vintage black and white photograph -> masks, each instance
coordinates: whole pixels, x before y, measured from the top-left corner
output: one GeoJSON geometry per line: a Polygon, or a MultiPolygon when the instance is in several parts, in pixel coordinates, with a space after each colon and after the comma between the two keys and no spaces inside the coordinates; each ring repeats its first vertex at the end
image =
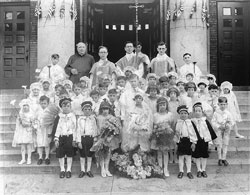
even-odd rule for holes
{"type": "Polygon", "coordinates": [[[0,195],[81,195],[245,195],[250,194],[250,0],[0,0],[0,195]]]}

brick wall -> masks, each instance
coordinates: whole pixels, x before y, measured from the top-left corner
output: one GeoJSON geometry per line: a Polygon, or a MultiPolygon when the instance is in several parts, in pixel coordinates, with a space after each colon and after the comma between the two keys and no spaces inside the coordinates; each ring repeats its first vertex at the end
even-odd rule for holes
{"type": "Polygon", "coordinates": [[[218,66],[217,68],[218,60],[218,39],[218,29],[217,12],[217,0],[210,0],[209,3],[209,11],[210,17],[209,21],[210,27],[209,29],[210,33],[210,46],[209,50],[210,56],[210,72],[216,76],[217,78],[218,76],[218,66]]]}
{"type": "Polygon", "coordinates": [[[30,47],[29,51],[29,55],[30,71],[30,83],[34,82],[35,80],[35,70],[37,67],[37,17],[35,17],[34,10],[35,12],[36,1],[30,1],[30,40],[29,47],[30,47]]]}

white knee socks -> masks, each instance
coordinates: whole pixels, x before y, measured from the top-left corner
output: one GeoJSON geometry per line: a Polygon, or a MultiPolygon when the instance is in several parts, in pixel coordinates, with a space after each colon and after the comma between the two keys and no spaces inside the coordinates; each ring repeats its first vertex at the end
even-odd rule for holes
{"type": "Polygon", "coordinates": [[[184,172],[184,155],[180,155],[179,158],[179,172],[184,172]]]}
{"type": "Polygon", "coordinates": [[[67,157],[67,171],[71,172],[72,162],[72,157],[67,157]]]}
{"type": "Polygon", "coordinates": [[[202,171],[206,171],[207,158],[201,158],[201,169],[202,171]]]}
{"type": "Polygon", "coordinates": [[[228,146],[224,145],[223,146],[222,155],[222,159],[225,160],[226,160],[227,150],[228,150],[228,146]]]}
{"type": "Polygon", "coordinates": [[[80,161],[81,171],[85,172],[85,160],[87,159],[80,157],[80,161]]]}
{"type": "Polygon", "coordinates": [[[92,157],[87,157],[87,172],[90,171],[91,171],[92,157]]]}
{"type": "Polygon", "coordinates": [[[65,171],[64,162],[64,156],[63,158],[59,158],[59,162],[60,168],[61,171],[65,171]]]}

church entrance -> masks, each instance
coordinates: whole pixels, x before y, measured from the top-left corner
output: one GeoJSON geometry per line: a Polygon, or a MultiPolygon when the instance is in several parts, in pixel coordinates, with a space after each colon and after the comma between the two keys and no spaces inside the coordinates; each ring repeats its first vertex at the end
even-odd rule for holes
{"type": "MultiPolygon", "coordinates": [[[[112,1],[104,0],[92,0],[87,2],[87,5],[83,11],[88,12],[83,15],[87,16],[83,21],[84,25],[82,27],[88,30],[83,31],[83,36],[82,40],[88,42],[88,52],[93,55],[98,59],[98,47],[101,45],[107,46],[109,50],[109,55],[108,57],[110,61],[115,62],[125,55],[124,46],[126,41],[136,42],[136,27],[135,23],[136,13],[135,8],[130,7],[135,5],[135,1],[116,0],[112,1]]],[[[166,1],[152,0],[138,0],[139,4],[144,6],[138,8],[138,40],[143,44],[142,52],[147,54],[152,59],[156,54],[156,44],[160,41],[166,41],[165,33],[164,24],[165,20],[162,19],[164,10],[161,3],[166,1]]],[[[80,41],[80,34],[81,30],[78,30],[81,26],[76,25],[76,42],[80,41]]]]}

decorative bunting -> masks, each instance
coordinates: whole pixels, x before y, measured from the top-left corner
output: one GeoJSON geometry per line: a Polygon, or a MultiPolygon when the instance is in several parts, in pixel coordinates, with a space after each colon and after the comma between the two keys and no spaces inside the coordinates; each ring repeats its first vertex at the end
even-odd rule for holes
{"type": "Polygon", "coordinates": [[[71,6],[70,10],[69,13],[70,11],[70,16],[72,20],[75,19],[73,20],[77,20],[77,12],[76,7],[74,1],[75,0],[73,0],[71,6]]]}
{"type": "Polygon", "coordinates": [[[189,18],[192,19],[193,15],[197,10],[197,4],[196,0],[195,0],[190,13],[189,18]]]}
{"type": "Polygon", "coordinates": [[[184,3],[182,0],[180,3],[180,6],[176,14],[178,19],[182,14],[184,11],[184,5],[183,7],[184,3]]]}
{"type": "Polygon", "coordinates": [[[42,18],[42,13],[41,2],[42,1],[38,0],[35,8],[35,16],[39,18],[39,19],[42,18]]]}
{"type": "Polygon", "coordinates": [[[63,0],[63,1],[60,8],[60,17],[62,20],[65,16],[65,0],[63,0]]]}
{"type": "Polygon", "coordinates": [[[45,17],[50,19],[51,17],[55,17],[55,8],[56,10],[55,0],[52,1],[54,2],[52,2],[50,7],[48,11],[47,17],[45,17]]]}
{"type": "Polygon", "coordinates": [[[202,0],[202,10],[201,17],[203,22],[206,22],[206,26],[209,27],[209,23],[208,22],[209,16],[207,8],[207,4],[206,4],[205,0],[202,0]]]}
{"type": "Polygon", "coordinates": [[[171,20],[171,14],[170,5],[169,7],[170,0],[168,0],[167,3],[167,9],[166,20],[169,21],[171,20]]]}
{"type": "Polygon", "coordinates": [[[175,4],[175,8],[173,12],[174,13],[173,16],[173,20],[174,22],[177,18],[177,0],[176,0],[175,4]]]}

